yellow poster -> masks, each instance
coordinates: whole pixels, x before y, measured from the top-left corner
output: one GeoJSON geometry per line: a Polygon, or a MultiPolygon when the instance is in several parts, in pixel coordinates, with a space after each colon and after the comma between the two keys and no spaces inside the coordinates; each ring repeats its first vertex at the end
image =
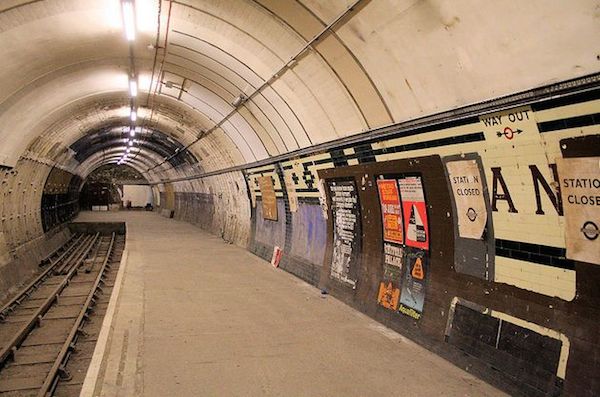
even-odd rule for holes
{"type": "Polygon", "coordinates": [[[265,219],[277,221],[278,215],[276,197],[274,189],[273,181],[271,176],[262,176],[258,178],[259,186],[261,192],[262,198],[262,204],[263,218],[265,219]]]}

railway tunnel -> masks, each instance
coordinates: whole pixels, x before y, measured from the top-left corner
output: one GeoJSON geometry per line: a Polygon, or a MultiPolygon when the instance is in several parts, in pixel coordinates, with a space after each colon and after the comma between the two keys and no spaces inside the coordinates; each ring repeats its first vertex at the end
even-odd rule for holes
{"type": "Polygon", "coordinates": [[[449,395],[595,396],[600,394],[600,25],[600,4],[594,0],[571,2],[518,2],[343,0],[0,0],[0,395],[190,395],[422,396],[449,395]]]}

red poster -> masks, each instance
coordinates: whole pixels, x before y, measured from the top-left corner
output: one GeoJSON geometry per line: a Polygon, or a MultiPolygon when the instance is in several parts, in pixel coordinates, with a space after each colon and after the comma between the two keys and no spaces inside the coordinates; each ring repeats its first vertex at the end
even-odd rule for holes
{"type": "Polygon", "coordinates": [[[382,215],[383,231],[383,235],[384,241],[402,244],[403,243],[402,212],[398,189],[396,180],[386,180],[378,179],[377,182],[382,215]]]}
{"type": "Polygon", "coordinates": [[[429,250],[429,236],[426,206],[423,189],[420,177],[406,177],[399,180],[400,192],[402,199],[403,214],[405,235],[405,245],[420,248],[425,250],[429,250]]]}

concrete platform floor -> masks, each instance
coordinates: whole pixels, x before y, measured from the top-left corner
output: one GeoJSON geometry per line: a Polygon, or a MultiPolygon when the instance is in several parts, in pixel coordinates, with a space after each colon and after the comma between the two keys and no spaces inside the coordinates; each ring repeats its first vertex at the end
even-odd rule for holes
{"type": "Polygon", "coordinates": [[[126,221],[128,257],[107,343],[98,365],[99,377],[94,390],[86,383],[88,395],[102,396],[499,396],[503,393],[329,296],[323,297],[318,290],[239,247],[230,245],[192,225],[144,212],[88,213],[80,214],[78,221],[126,221]]]}

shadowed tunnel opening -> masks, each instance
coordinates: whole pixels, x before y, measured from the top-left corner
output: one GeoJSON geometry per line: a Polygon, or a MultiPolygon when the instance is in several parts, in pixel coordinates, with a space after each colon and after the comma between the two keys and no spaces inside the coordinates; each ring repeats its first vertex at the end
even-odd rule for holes
{"type": "Polygon", "coordinates": [[[79,210],[101,210],[106,211],[110,210],[127,209],[138,207],[144,207],[149,203],[151,207],[155,204],[152,196],[152,192],[147,180],[143,175],[132,167],[124,164],[119,165],[115,164],[107,164],[97,168],[84,180],[79,196],[79,210]],[[132,198],[136,201],[132,203],[132,198]]]}

